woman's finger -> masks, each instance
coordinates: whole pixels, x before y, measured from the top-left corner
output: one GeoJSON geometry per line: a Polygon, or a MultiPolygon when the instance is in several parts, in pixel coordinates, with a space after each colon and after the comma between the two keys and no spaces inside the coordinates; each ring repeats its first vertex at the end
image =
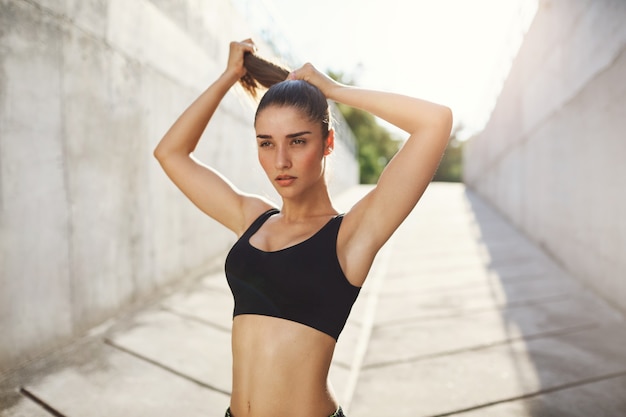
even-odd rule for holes
{"type": "Polygon", "coordinates": [[[246,51],[251,52],[253,53],[257,51],[257,48],[254,42],[251,38],[248,38],[240,42],[241,45],[245,47],[246,51]]]}

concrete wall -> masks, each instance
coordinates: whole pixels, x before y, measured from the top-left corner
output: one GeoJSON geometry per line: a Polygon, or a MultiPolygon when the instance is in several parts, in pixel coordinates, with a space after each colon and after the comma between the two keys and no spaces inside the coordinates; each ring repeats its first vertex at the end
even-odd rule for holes
{"type": "Polygon", "coordinates": [[[520,228],[540,244],[576,276],[615,305],[626,311],[626,162],[626,3],[622,0],[543,0],[516,59],[491,118],[483,132],[467,144],[465,156],[464,181],[493,203],[520,228]]]}
{"type": "MultiPolygon", "coordinates": [[[[233,242],[233,235],[202,214],[170,183],[152,156],[152,149],[178,115],[225,67],[229,40],[251,36],[250,27],[228,0],[87,0],[0,0],[0,374],[67,342],[128,307],[142,302],[165,286],[204,268],[233,242]]],[[[232,91],[225,99],[198,150],[198,157],[219,169],[242,189],[275,196],[257,162],[252,123],[254,104],[232,91]]],[[[338,151],[333,190],[337,191],[358,181],[357,164],[345,148],[338,151]]]]}

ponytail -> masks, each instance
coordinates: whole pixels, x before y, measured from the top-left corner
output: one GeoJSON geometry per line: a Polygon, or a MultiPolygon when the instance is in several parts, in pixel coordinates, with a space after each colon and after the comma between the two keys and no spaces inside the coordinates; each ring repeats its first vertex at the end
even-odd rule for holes
{"type": "Polygon", "coordinates": [[[260,89],[264,88],[268,89],[274,85],[285,80],[290,72],[287,68],[250,53],[244,54],[244,66],[246,69],[246,74],[238,80],[242,86],[252,97],[256,98],[260,89]]]}

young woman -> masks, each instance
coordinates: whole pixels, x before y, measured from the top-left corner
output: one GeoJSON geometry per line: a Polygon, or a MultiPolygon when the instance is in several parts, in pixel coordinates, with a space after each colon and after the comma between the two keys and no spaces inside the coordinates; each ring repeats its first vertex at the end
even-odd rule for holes
{"type": "Polygon", "coordinates": [[[344,415],[334,396],[327,378],[336,342],[376,254],[414,207],[432,178],[449,138],[453,116],[448,108],[415,98],[343,85],[322,74],[309,63],[291,73],[256,56],[253,41],[249,39],[242,42],[231,42],[226,70],[178,119],[159,143],[154,154],[169,177],[197,207],[235,233],[239,238],[227,257],[226,273],[235,301],[232,330],[233,382],[230,408],[225,415],[236,417],[323,417],[344,415]],[[377,185],[345,214],[339,214],[332,204],[325,179],[326,157],[332,152],[335,140],[327,99],[363,109],[408,132],[410,136],[382,173],[377,185]],[[216,171],[199,163],[192,154],[206,126],[225,94],[238,81],[253,94],[259,82],[269,89],[260,100],[254,123],[260,164],[283,201],[279,205],[258,196],[240,191],[216,171]]]}

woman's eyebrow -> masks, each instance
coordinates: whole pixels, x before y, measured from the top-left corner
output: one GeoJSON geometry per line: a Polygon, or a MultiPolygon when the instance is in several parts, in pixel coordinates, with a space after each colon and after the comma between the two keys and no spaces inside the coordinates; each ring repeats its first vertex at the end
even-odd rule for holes
{"type": "MultiPolygon", "coordinates": [[[[310,131],[300,131],[302,132],[291,133],[286,135],[287,138],[293,138],[302,136],[308,134],[312,134],[312,132],[310,131]]],[[[259,134],[255,136],[258,139],[273,139],[272,135],[266,134],[259,134]]]]}
{"type": "Polygon", "coordinates": [[[288,138],[293,138],[313,133],[310,131],[300,131],[302,132],[292,133],[285,136],[288,138]]]}

